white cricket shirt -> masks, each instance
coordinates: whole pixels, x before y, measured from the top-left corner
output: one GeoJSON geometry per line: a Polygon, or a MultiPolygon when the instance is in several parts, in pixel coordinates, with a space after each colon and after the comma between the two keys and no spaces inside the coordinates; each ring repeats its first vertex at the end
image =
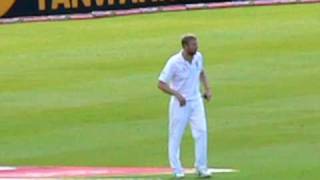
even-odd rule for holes
{"type": "Polygon", "coordinates": [[[182,55],[182,49],[180,52],[170,57],[162,71],[159,77],[159,80],[169,84],[170,88],[171,88],[177,91],[184,97],[188,100],[194,100],[201,97],[200,86],[200,74],[203,69],[203,58],[200,52],[197,52],[193,57],[191,63],[184,59],[182,55]]]}

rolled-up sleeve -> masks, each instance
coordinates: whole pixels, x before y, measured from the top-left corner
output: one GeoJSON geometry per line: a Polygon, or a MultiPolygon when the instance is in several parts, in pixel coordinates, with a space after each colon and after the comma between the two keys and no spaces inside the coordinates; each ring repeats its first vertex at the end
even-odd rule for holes
{"type": "Polygon", "coordinates": [[[172,80],[174,73],[174,65],[171,60],[168,60],[168,61],[161,72],[159,77],[158,79],[163,82],[168,83],[170,83],[171,79],[172,80]]]}

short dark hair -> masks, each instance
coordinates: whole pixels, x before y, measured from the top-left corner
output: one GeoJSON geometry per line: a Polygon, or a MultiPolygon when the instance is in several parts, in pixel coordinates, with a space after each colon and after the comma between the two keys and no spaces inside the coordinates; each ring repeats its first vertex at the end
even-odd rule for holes
{"type": "Polygon", "coordinates": [[[197,37],[193,34],[186,34],[184,35],[183,35],[181,39],[181,43],[182,47],[185,47],[186,44],[187,46],[189,42],[193,40],[197,40],[197,37]]]}

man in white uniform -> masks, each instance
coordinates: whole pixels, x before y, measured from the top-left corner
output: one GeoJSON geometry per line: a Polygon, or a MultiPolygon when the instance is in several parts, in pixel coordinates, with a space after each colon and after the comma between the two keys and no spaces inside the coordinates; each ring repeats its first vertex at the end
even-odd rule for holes
{"type": "Polygon", "coordinates": [[[202,97],[209,101],[211,99],[212,95],[207,78],[206,74],[203,67],[203,58],[200,52],[198,52],[198,44],[196,36],[189,34],[184,36],[181,41],[182,47],[183,49],[178,53],[170,57],[160,75],[158,85],[160,89],[171,96],[169,112],[169,154],[170,164],[173,170],[175,177],[180,178],[184,178],[184,171],[180,159],[180,149],[181,141],[186,127],[189,123],[191,125],[192,135],[195,141],[195,167],[200,177],[210,177],[211,175],[207,168],[207,125],[204,105],[202,97]],[[200,84],[202,83],[204,87],[204,95],[202,96],[200,90],[200,84]]]}

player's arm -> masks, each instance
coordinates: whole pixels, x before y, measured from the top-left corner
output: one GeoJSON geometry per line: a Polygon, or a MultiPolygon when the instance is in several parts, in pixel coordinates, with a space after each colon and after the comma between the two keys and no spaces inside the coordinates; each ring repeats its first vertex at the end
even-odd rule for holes
{"type": "Polygon", "coordinates": [[[184,106],[186,104],[186,100],[185,99],[180,93],[176,91],[171,88],[170,87],[168,84],[160,80],[159,80],[158,84],[158,88],[164,92],[170,95],[174,96],[178,99],[181,106],[184,106]]]}
{"type": "Polygon", "coordinates": [[[167,60],[169,61],[167,62],[159,77],[158,86],[158,88],[162,90],[164,92],[170,95],[171,95],[175,96],[178,100],[180,104],[180,106],[184,106],[186,103],[186,99],[178,92],[171,88],[170,89],[169,82],[172,80],[175,73],[175,67],[171,60],[167,60]]]}
{"type": "Polygon", "coordinates": [[[203,69],[200,74],[200,79],[205,91],[204,94],[205,100],[206,98],[209,102],[210,101],[212,97],[212,93],[211,88],[209,84],[209,82],[207,76],[207,75],[204,69],[203,69]]]}

